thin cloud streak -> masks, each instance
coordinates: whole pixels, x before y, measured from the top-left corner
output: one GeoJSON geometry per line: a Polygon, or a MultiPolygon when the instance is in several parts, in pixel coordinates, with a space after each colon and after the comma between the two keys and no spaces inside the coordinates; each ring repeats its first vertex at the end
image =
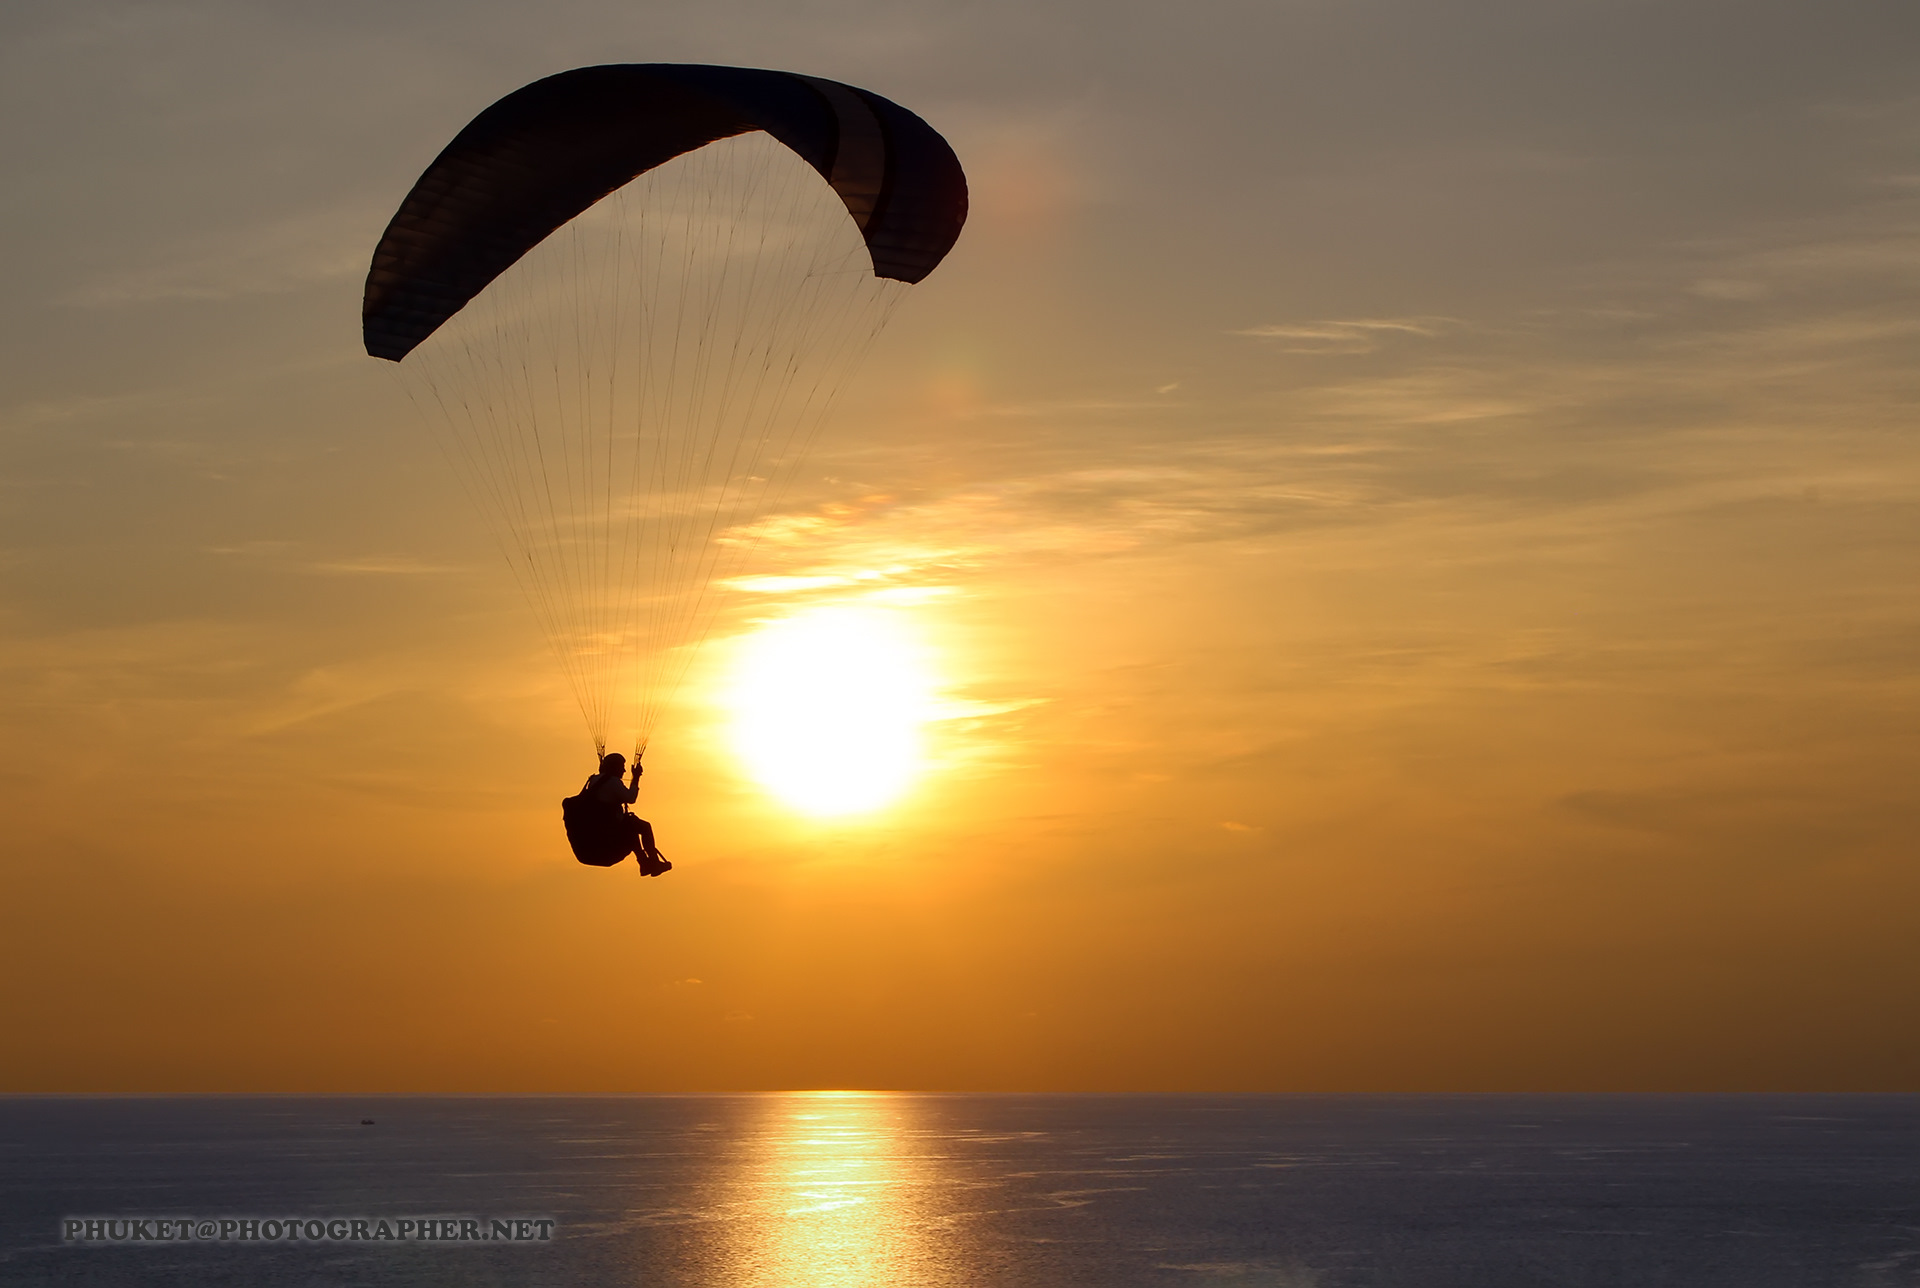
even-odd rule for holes
{"type": "Polygon", "coordinates": [[[1281,346],[1283,352],[1309,354],[1358,354],[1375,352],[1389,336],[1402,335],[1430,338],[1465,325],[1458,318],[1424,318],[1339,320],[1281,324],[1265,324],[1230,332],[1238,336],[1296,342],[1281,346]]]}
{"type": "Polygon", "coordinates": [[[366,273],[366,228],[379,226],[375,207],[368,205],[297,214],[254,229],[201,237],[177,247],[164,262],[101,276],[65,292],[55,302],[81,308],[118,308],[172,301],[214,302],[289,292],[366,273]]]}

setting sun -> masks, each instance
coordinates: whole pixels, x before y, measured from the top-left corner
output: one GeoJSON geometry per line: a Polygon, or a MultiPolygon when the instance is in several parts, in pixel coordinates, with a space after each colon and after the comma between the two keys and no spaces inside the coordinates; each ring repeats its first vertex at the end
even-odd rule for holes
{"type": "Polygon", "coordinates": [[[923,648],[895,611],[844,606],[816,608],[769,624],[743,640],[736,660],[731,692],[734,746],[752,776],[789,806],[820,817],[872,811],[894,801],[908,788],[921,769],[921,727],[931,711],[933,685],[923,648]]]}

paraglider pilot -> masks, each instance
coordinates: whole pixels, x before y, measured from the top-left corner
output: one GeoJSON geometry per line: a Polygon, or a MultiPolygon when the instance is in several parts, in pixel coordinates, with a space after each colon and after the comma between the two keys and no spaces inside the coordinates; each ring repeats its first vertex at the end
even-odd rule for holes
{"type": "Polygon", "coordinates": [[[614,752],[601,758],[599,770],[588,778],[580,793],[563,801],[563,816],[569,840],[579,862],[595,866],[611,866],[634,853],[644,875],[656,876],[672,869],[656,846],[651,824],[625,808],[637,801],[638,782],[645,769],[637,759],[631,769],[631,782],[622,782],[627,766],[623,755],[614,752]]]}

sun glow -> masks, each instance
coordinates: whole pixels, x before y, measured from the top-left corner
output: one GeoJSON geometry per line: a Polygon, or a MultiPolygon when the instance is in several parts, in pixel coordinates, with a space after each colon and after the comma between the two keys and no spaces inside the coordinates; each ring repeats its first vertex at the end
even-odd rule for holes
{"type": "Polygon", "coordinates": [[[895,610],[843,606],[812,609],[767,625],[741,642],[732,687],[734,748],[755,779],[786,804],[817,817],[873,811],[897,799],[920,773],[923,759],[921,728],[932,712],[934,686],[925,650],[895,610]]]}

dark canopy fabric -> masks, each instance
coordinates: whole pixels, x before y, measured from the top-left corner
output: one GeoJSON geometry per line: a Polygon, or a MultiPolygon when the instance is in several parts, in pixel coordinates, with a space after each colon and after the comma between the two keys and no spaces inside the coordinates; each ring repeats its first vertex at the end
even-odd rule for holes
{"type": "Polygon", "coordinates": [[[399,361],[537,243],[597,201],[656,165],[720,139],[764,129],[813,165],[841,196],[867,243],[876,275],[916,283],[933,270],[956,241],[967,214],[966,180],[950,145],[921,118],[881,96],[836,82],[791,73],[707,65],[619,64],[579,68],[534,82],[493,104],[467,125],[420,177],[388,227],[375,252],[364,295],[364,339],[370,355],[399,361]]]}

